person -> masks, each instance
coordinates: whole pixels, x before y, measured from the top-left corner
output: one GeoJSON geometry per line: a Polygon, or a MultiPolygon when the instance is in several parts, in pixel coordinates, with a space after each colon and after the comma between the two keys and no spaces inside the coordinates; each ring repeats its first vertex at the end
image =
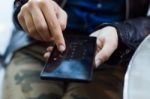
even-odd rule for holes
{"type": "MultiPolygon", "coordinates": [[[[108,99],[118,99],[122,98],[123,84],[123,79],[127,64],[134,51],[143,39],[149,34],[150,30],[149,24],[150,20],[146,15],[150,1],[148,0],[118,0],[116,1],[112,0],[108,1],[102,0],[64,0],[60,1],[58,0],[54,1],[50,0],[16,0],[15,2],[14,21],[18,29],[22,29],[27,32],[29,36],[37,40],[48,42],[52,40],[54,41],[58,49],[63,52],[66,48],[65,41],[63,34],[65,35],[65,33],[69,35],[76,34],[85,35],[89,35],[97,37],[97,49],[95,59],[95,66],[97,69],[94,73],[92,82],[87,84],[80,83],[76,83],[49,81],[44,81],[40,80],[39,75],[43,65],[43,61],[39,61],[39,59],[25,53],[25,51],[18,51],[15,55],[12,61],[6,69],[6,75],[4,89],[4,99],[14,99],[18,98],[29,99],[61,99],[59,98],[68,99],[101,99],[99,98],[108,99]],[[109,63],[107,59],[115,63],[112,64],[103,64],[104,62],[109,63]],[[63,6],[63,10],[59,5],[59,4],[63,6]]],[[[46,48],[38,43],[28,47],[28,52],[38,49],[46,48]]],[[[47,53],[45,53],[44,57],[49,57],[52,50],[51,45],[47,49],[47,53]]],[[[40,55],[44,52],[40,50],[40,55]]]]}

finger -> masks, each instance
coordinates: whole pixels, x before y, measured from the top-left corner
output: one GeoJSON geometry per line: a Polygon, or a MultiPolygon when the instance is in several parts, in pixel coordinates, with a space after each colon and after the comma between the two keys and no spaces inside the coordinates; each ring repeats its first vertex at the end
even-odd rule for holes
{"type": "Polygon", "coordinates": [[[62,30],[65,30],[66,29],[67,21],[67,15],[65,11],[63,11],[58,5],[57,16],[58,20],[62,30]]]}
{"type": "Polygon", "coordinates": [[[30,36],[38,40],[41,40],[40,36],[38,36],[37,32],[34,25],[31,15],[30,15],[28,10],[28,6],[26,3],[21,9],[21,10],[24,20],[27,30],[30,36]]]}
{"type": "Polygon", "coordinates": [[[99,31],[97,31],[91,34],[90,33],[90,37],[98,37],[99,33],[99,31]]]}
{"type": "Polygon", "coordinates": [[[43,40],[37,32],[35,26],[33,22],[32,17],[29,13],[26,13],[26,15],[24,17],[27,28],[30,36],[36,39],[37,40],[43,40]]]}
{"type": "Polygon", "coordinates": [[[19,13],[17,17],[20,24],[24,31],[28,33],[28,30],[25,23],[24,16],[23,18],[22,13],[19,13]]]}
{"type": "Polygon", "coordinates": [[[97,51],[100,51],[102,48],[104,43],[104,39],[102,37],[98,37],[100,38],[97,38],[96,42],[97,46],[97,51]]]}
{"type": "Polygon", "coordinates": [[[109,58],[114,51],[115,49],[112,45],[111,47],[111,42],[104,42],[103,46],[104,45],[103,47],[98,53],[95,58],[95,64],[97,68],[101,63],[102,63],[109,59],[109,58]]]}
{"type": "Polygon", "coordinates": [[[35,27],[37,31],[41,37],[44,41],[50,41],[50,35],[47,24],[43,15],[41,11],[37,5],[38,4],[34,3],[34,0],[33,0],[29,2],[30,14],[32,15],[33,21],[35,25],[35,27]]]}
{"type": "Polygon", "coordinates": [[[64,51],[66,47],[64,39],[61,28],[57,19],[56,14],[54,11],[54,7],[53,7],[52,3],[48,2],[46,3],[41,3],[42,9],[41,9],[44,14],[44,16],[47,22],[49,30],[50,30],[52,37],[53,37],[58,49],[59,49],[59,51],[63,52],[64,51]]]}
{"type": "Polygon", "coordinates": [[[47,59],[50,57],[51,52],[47,52],[44,54],[44,58],[47,59]]]}
{"type": "Polygon", "coordinates": [[[53,47],[51,46],[47,48],[47,51],[50,52],[53,50],[53,47]]]}

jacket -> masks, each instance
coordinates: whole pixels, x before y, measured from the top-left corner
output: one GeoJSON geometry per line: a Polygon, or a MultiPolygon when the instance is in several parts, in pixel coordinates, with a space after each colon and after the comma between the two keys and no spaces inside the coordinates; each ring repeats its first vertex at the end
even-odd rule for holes
{"type": "MultiPolygon", "coordinates": [[[[112,25],[112,26],[116,27],[118,33],[119,39],[119,46],[117,50],[116,49],[117,54],[116,55],[121,57],[119,58],[125,57],[133,55],[129,53],[133,53],[138,46],[150,32],[150,17],[147,16],[148,8],[149,8],[150,0],[126,0],[126,6],[125,17],[126,19],[122,22],[120,22],[109,24],[110,23],[100,24],[99,28],[101,28],[108,25],[112,25]],[[118,54],[119,52],[119,56],[118,54]]],[[[26,3],[29,0],[15,0],[14,7],[14,15],[13,17],[15,25],[18,26],[17,15],[22,5],[26,3]]],[[[54,0],[63,7],[67,1],[68,0],[54,0]]]]}

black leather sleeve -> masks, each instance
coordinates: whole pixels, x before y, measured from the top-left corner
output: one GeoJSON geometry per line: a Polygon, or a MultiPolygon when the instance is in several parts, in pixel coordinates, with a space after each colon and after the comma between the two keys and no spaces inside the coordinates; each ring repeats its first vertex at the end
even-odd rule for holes
{"type": "Polygon", "coordinates": [[[125,64],[129,62],[132,56],[136,49],[139,45],[144,39],[146,36],[150,34],[150,17],[142,17],[138,18],[127,20],[123,22],[117,23],[112,24],[112,26],[113,26],[117,29],[119,40],[118,47],[111,57],[110,58],[110,63],[125,63],[125,64]]]}
{"type": "Polygon", "coordinates": [[[127,20],[123,22],[117,23],[115,23],[116,28],[117,28],[120,41],[121,42],[131,49],[135,50],[138,46],[144,39],[149,33],[150,35],[150,17],[139,17],[141,18],[130,19],[132,20],[127,20]]]}
{"type": "Polygon", "coordinates": [[[100,29],[107,26],[112,26],[116,28],[117,30],[119,40],[118,45],[118,47],[112,55],[109,60],[108,63],[112,64],[121,63],[125,63],[125,64],[129,62],[134,52],[138,46],[144,39],[146,36],[150,34],[150,17],[140,17],[138,18],[126,20],[123,22],[114,23],[110,24],[111,23],[105,23],[98,26],[96,30],[99,29],[100,29]]]}

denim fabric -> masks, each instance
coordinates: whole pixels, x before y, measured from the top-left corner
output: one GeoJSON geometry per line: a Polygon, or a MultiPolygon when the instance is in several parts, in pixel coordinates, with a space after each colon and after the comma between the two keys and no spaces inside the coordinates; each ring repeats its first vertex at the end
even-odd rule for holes
{"type": "Polygon", "coordinates": [[[77,29],[81,31],[86,31],[84,32],[90,33],[94,30],[96,26],[102,23],[110,23],[123,20],[124,19],[125,9],[125,0],[68,0],[68,1],[66,5],[65,9],[67,12],[69,17],[68,18],[68,24],[67,28],[72,29],[77,29]]]}

